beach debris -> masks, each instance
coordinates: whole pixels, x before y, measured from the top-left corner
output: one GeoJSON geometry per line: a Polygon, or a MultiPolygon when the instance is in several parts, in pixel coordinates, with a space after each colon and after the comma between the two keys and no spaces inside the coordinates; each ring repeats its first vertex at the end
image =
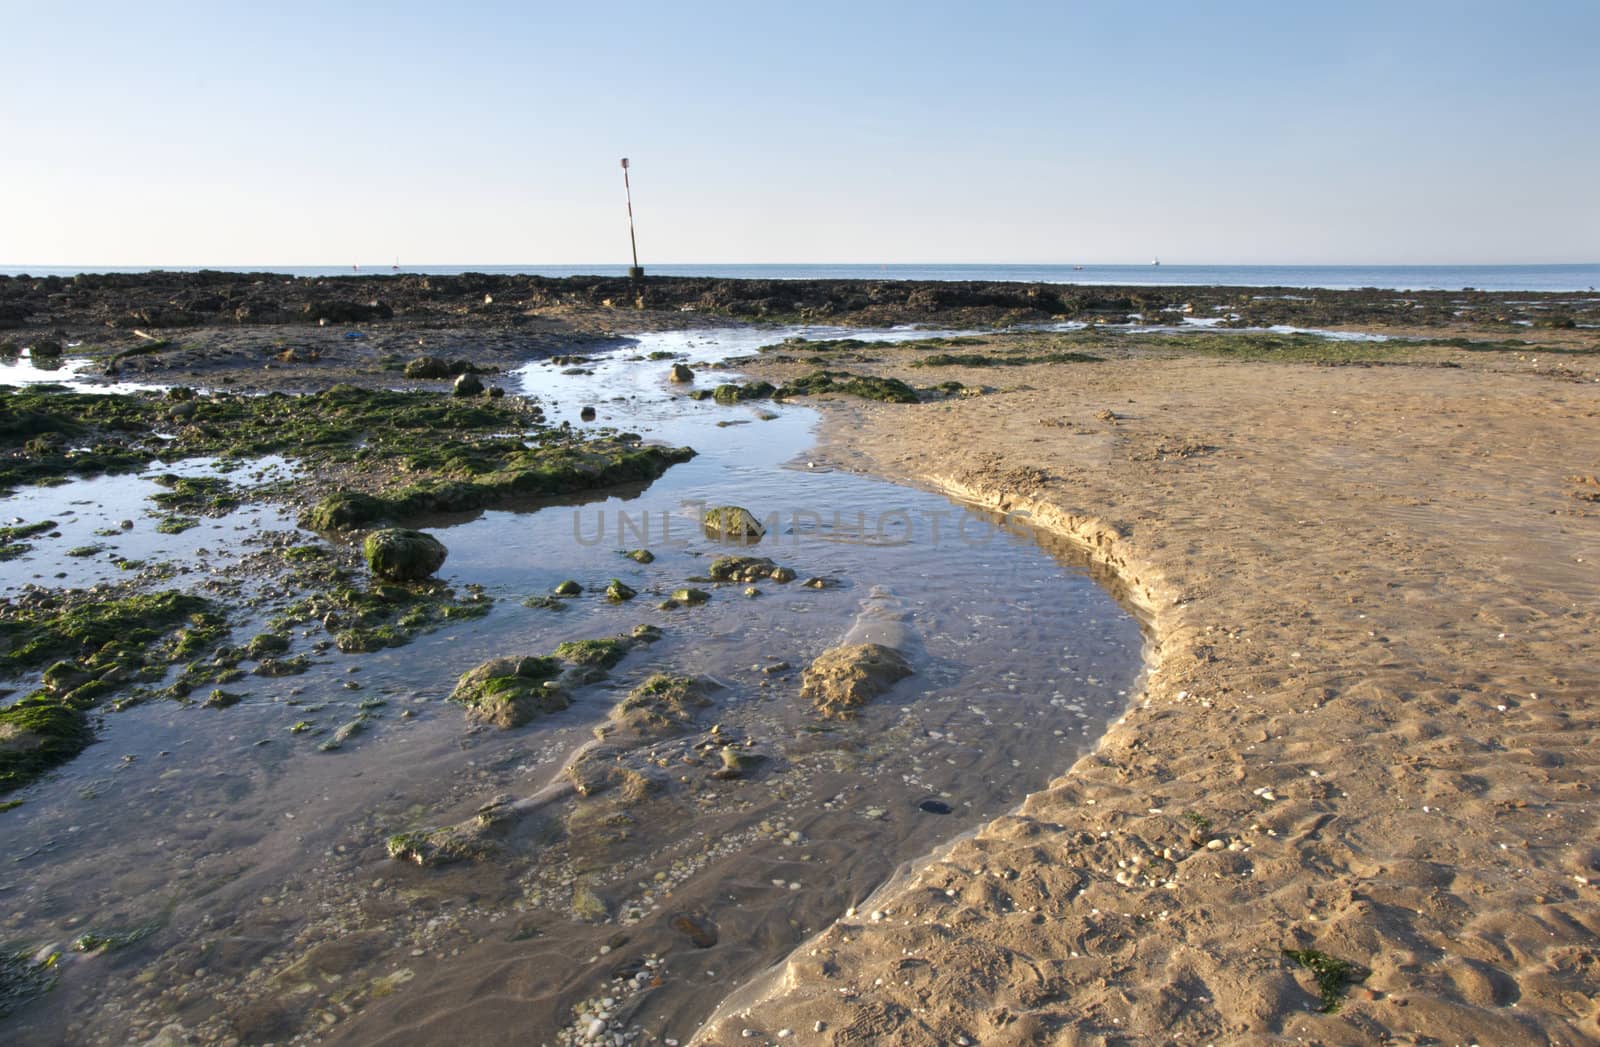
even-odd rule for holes
{"type": "Polygon", "coordinates": [[[388,581],[413,581],[430,577],[444,564],[448,549],[437,539],[423,532],[400,528],[385,528],[368,533],[363,544],[364,558],[374,574],[388,581]]]}

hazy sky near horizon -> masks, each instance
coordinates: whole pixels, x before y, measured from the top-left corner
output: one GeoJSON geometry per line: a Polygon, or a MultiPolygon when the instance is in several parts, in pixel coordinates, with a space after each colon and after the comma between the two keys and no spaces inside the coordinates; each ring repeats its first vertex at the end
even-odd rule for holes
{"type": "Polygon", "coordinates": [[[0,265],[213,265],[626,263],[628,244],[619,157],[631,157],[641,262],[1144,262],[1245,264],[1590,262],[1600,259],[1600,2],[1086,3],[607,3],[199,3],[0,0],[0,59],[8,84],[0,115],[0,265]]]}

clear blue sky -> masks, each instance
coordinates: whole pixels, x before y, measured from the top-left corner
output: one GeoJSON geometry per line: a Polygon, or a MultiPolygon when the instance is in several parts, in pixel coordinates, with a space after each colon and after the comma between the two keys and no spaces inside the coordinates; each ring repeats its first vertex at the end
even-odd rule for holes
{"type": "Polygon", "coordinates": [[[306,3],[0,2],[0,216],[0,264],[477,264],[625,262],[627,246],[619,157],[630,156],[643,262],[1111,262],[1286,263],[1562,262],[1600,259],[1600,3],[1072,3],[624,3],[306,3]]]}

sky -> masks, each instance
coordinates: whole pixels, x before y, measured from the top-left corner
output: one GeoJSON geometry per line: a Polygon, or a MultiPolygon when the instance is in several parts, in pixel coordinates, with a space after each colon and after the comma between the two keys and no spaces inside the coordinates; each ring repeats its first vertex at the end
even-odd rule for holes
{"type": "Polygon", "coordinates": [[[1115,263],[1270,264],[1502,264],[1600,261],[1600,2],[1204,3],[1013,2],[601,3],[231,2],[0,0],[0,265],[626,264],[628,243],[620,157],[629,156],[641,263],[1115,263]]]}

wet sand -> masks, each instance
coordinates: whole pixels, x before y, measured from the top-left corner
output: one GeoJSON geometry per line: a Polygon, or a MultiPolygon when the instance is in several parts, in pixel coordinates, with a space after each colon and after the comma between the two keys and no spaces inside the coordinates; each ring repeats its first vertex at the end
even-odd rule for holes
{"type": "MultiPolygon", "coordinates": [[[[820,455],[839,466],[920,483],[995,508],[1029,510],[1042,525],[1082,540],[1149,607],[1155,640],[1146,686],[1098,747],[1008,816],[997,819],[858,912],[822,933],[727,1004],[700,1042],[959,1043],[1591,1043],[1600,1038],[1600,838],[1595,795],[1600,561],[1600,360],[1592,355],[1433,353],[1411,365],[1356,368],[1129,356],[1090,365],[940,370],[938,377],[1000,387],[989,395],[922,406],[831,401],[820,455]],[[1334,1013],[1322,1013],[1315,977],[1284,950],[1310,950],[1357,965],[1334,1013]]],[[[868,370],[926,383],[932,372],[905,366],[913,351],[893,350],[868,370]]],[[[752,371],[775,381],[807,368],[769,364],[752,371]]]]}

